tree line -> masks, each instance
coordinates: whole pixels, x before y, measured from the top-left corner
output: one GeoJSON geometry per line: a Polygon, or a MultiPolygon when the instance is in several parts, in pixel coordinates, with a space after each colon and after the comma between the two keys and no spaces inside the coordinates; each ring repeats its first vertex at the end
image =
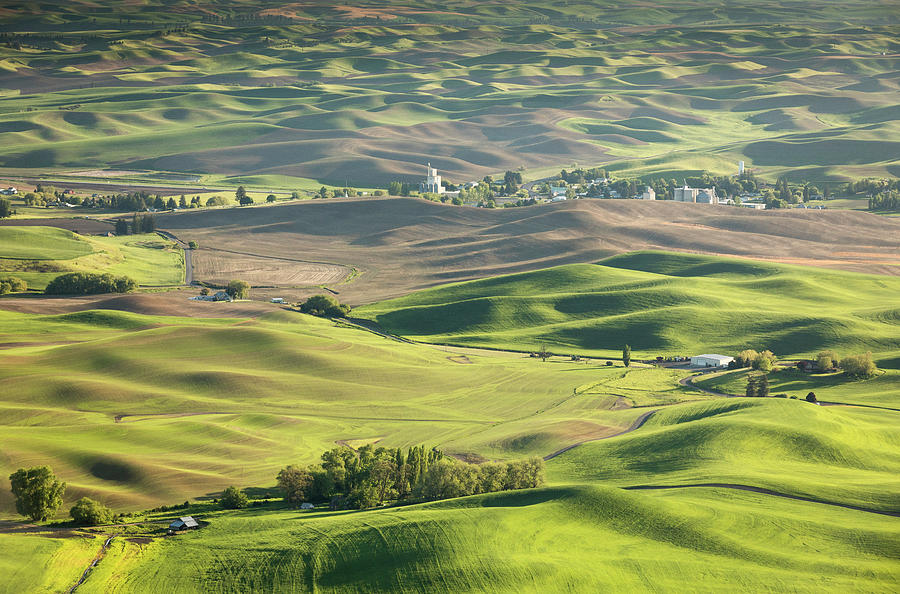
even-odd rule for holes
{"type": "Polygon", "coordinates": [[[498,491],[538,487],[544,483],[544,463],[540,458],[500,463],[470,464],[445,457],[441,451],[420,446],[411,447],[405,452],[400,448],[387,448],[367,445],[355,450],[345,446],[334,448],[323,453],[320,464],[305,466],[290,465],[282,469],[277,476],[278,486],[282,489],[286,504],[297,506],[305,502],[331,501],[333,508],[362,509],[381,505],[389,501],[411,501],[434,500],[498,491]]]}

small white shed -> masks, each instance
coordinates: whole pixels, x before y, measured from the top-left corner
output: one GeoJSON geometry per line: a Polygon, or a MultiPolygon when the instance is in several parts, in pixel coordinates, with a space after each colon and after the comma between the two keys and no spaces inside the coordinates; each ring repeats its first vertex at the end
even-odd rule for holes
{"type": "Polygon", "coordinates": [[[314,505],[313,504],[308,502],[305,502],[301,504],[300,509],[303,510],[310,510],[314,509],[314,505]]]}
{"type": "Polygon", "coordinates": [[[735,359],[733,357],[715,354],[704,354],[691,357],[691,367],[725,367],[735,359]]]}

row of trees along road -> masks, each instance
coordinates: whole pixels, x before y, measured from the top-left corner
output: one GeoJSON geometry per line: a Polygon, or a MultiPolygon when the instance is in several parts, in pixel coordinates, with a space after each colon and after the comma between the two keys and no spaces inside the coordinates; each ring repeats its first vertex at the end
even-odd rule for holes
{"type": "Polygon", "coordinates": [[[540,458],[502,463],[471,464],[444,457],[441,451],[436,449],[428,450],[423,446],[412,447],[406,452],[399,448],[386,448],[367,445],[356,450],[346,447],[334,448],[323,453],[321,464],[303,467],[291,465],[280,471],[276,479],[287,503],[293,507],[305,502],[331,500],[334,507],[360,509],[381,505],[388,501],[419,500],[433,500],[506,490],[537,487],[544,483],[544,463],[540,458]]]}

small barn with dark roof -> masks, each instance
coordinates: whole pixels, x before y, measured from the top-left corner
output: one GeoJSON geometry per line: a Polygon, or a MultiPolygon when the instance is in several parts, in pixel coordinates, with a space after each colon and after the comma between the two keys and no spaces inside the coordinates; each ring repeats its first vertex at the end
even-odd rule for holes
{"type": "Polygon", "coordinates": [[[195,519],[190,516],[182,517],[174,521],[169,525],[169,529],[174,531],[191,529],[195,529],[199,527],[199,525],[195,519]]]}

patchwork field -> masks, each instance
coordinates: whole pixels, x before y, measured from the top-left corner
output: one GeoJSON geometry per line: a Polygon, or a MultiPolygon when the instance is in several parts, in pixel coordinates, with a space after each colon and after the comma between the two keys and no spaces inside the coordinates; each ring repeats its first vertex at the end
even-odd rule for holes
{"type": "Polygon", "coordinates": [[[326,185],[369,190],[421,180],[427,162],[456,184],[516,170],[528,183],[568,169],[601,166],[613,175],[681,180],[701,173],[735,174],[740,160],[767,183],[782,175],[824,189],[855,178],[900,176],[899,17],[895,0],[820,2],[662,0],[633,4],[595,0],[306,2],[270,1],[74,0],[0,5],[0,187],[19,186],[15,217],[0,222],[0,276],[19,276],[37,291],[64,271],[128,274],[143,286],[135,294],[76,297],[7,294],[0,299],[0,478],[21,468],[47,464],[68,486],[57,517],[30,525],[17,513],[9,483],[0,482],[0,592],[351,592],[895,592],[900,590],[900,308],[900,218],[870,214],[858,195],[825,202],[826,210],[755,210],[664,201],[582,200],[515,208],[473,208],[409,198],[282,199],[326,185]],[[544,458],[547,483],[537,488],[349,511],[289,509],[275,479],[286,464],[312,464],[334,445],[402,447],[421,445],[471,462],[544,458]],[[38,183],[93,192],[137,191],[207,198],[245,184],[257,204],[277,193],[277,204],[180,210],[153,215],[163,233],[108,238],[110,211],[91,210],[93,218],[57,218],[77,212],[24,205],[24,193],[38,183]],[[772,349],[786,365],[828,348],[843,356],[871,351],[880,370],[870,380],[780,367],[767,375],[772,398],[743,398],[748,371],[698,372],[643,362],[661,356],[737,351],[772,349]],[[276,295],[290,301],[324,292],[353,307],[352,320],[323,320],[268,301],[276,295]],[[217,286],[239,278],[252,284],[251,300],[222,303],[192,301],[185,268],[195,280],[217,286]],[[85,495],[128,515],[93,529],[62,523],[74,502],[85,495]],[[248,491],[252,506],[224,511],[217,499],[230,484],[248,491]],[[167,523],[184,514],[200,519],[201,529],[166,537],[167,523]],[[196,240],[189,267],[179,246],[196,240]],[[620,359],[626,342],[635,350],[629,368],[620,359]],[[543,347],[554,353],[545,361],[528,354],[543,347]],[[824,405],[802,399],[812,390],[824,405]]]}
{"type": "Polygon", "coordinates": [[[125,7],[106,1],[36,10],[30,4],[7,9],[2,16],[16,43],[0,49],[0,167],[16,172],[144,171],[162,171],[174,179],[203,179],[207,175],[250,185],[308,185],[308,180],[364,187],[383,186],[393,179],[418,180],[428,161],[458,182],[521,167],[531,177],[572,164],[609,166],[610,170],[677,177],[701,170],[731,174],[739,158],[768,178],[783,173],[813,182],[898,173],[896,12],[891,1],[817,4],[815,9],[760,0],[738,6],[725,2],[654,2],[652,7],[619,6],[603,2],[524,2],[513,5],[466,0],[452,3],[379,3],[378,7],[319,3],[276,3],[266,8],[235,0],[207,8],[186,3],[134,2],[125,7]]]}
{"type": "MultiPolygon", "coordinates": [[[[859,212],[786,210],[761,211],[664,201],[582,200],[524,208],[486,209],[453,206],[407,198],[313,201],[262,208],[181,212],[157,217],[159,225],[184,241],[198,240],[201,247],[228,253],[239,252],[236,263],[205,261],[202,249],[194,274],[197,280],[228,277],[245,258],[275,258],[279,268],[273,271],[268,260],[255,278],[264,286],[291,286],[282,276],[280,260],[321,263],[357,270],[343,284],[327,286],[338,291],[341,300],[356,306],[451,282],[536,270],[570,263],[592,263],[617,254],[643,249],[659,249],[729,255],[891,275],[900,274],[900,221],[859,212]]],[[[299,264],[285,261],[286,275],[299,264]]]]}
{"type": "Polygon", "coordinates": [[[0,226],[0,276],[12,275],[26,281],[30,289],[42,289],[56,276],[69,272],[100,272],[129,276],[141,285],[181,285],[184,280],[184,254],[173,242],[165,240],[156,234],[145,234],[116,237],[101,237],[83,236],[61,228],[38,226],[0,226]]]}

